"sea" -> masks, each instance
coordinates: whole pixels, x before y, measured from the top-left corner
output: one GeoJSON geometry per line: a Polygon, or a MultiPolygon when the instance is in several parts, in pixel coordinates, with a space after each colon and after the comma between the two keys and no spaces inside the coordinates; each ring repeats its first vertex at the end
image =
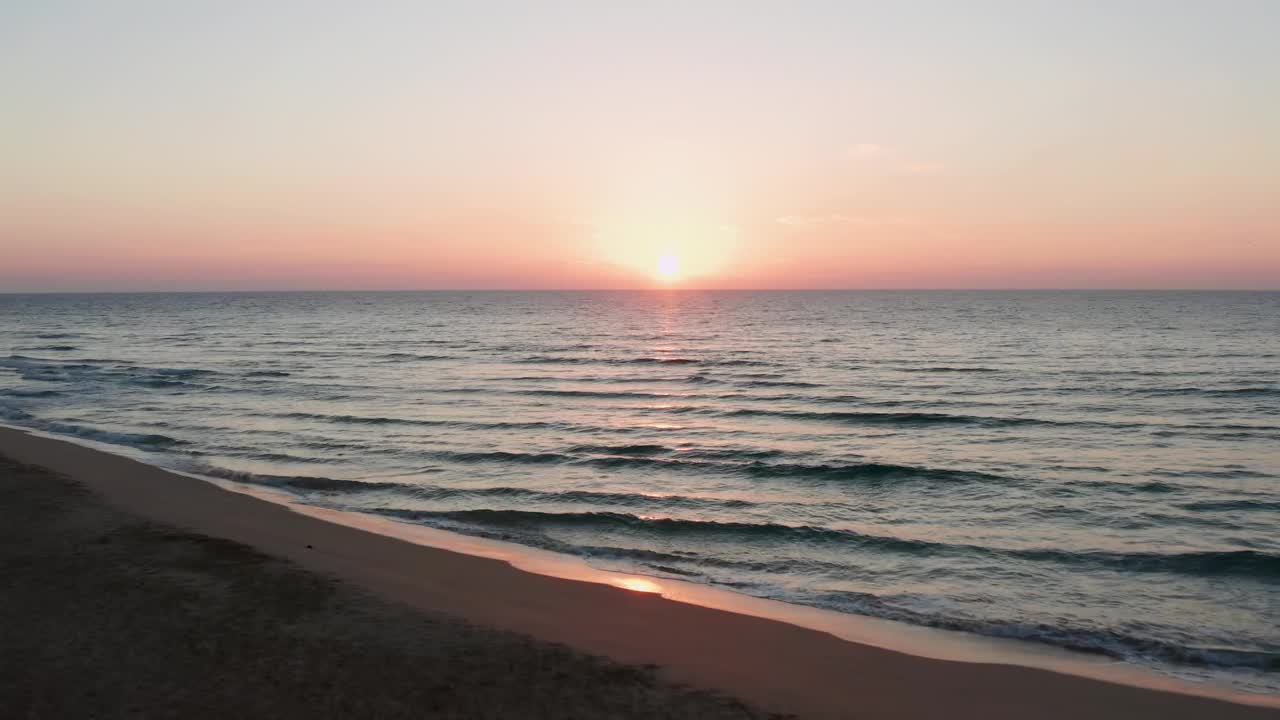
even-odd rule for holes
{"type": "Polygon", "coordinates": [[[0,295],[0,423],[130,448],[165,468],[273,488],[310,503],[573,555],[600,568],[701,583],[780,601],[1094,653],[1176,676],[1257,693],[1280,693],[1280,292],[924,291],[653,291],[624,292],[415,292],[0,295]]]}

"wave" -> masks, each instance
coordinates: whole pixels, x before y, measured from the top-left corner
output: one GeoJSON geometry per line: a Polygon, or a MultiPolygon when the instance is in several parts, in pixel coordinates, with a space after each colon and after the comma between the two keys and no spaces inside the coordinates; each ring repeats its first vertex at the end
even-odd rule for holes
{"type": "Polygon", "coordinates": [[[278,370],[255,370],[244,373],[244,377],[282,377],[291,376],[290,372],[278,370]]]}
{"type": "Polygon", "coordinates": [[[1205,576],[1228,575],[1271,579],[1280,578],[1280,555],[1252,550],[1194,551],[1170,554],[1154,553],[1121,553],[1097,551],[1083,551],[1077,552],[1055,549],[1002,550],[997,552],[1022,559],[1035,560],[1048,560],[1064,563],[1081,563],[1130,572],[1160,572],[1205,576]]]}
{"type": "Polygon", "coordinates": [[[678,365],[691,364],[717,364],[707,361],[694,358],[678,357],[643,357],[638,358],[619,360],[610,360],[604,361],[613,364],[674,364],[678,365]]]}
{"type": "Polygon", "coordinates": [[[23,346],[15,349],[26,351],[38,351],[61,352],[69,352],[81,349],[77,346],[61,344],[55,344],[52,345],[23,346]]]}
{"type": "MultiPolygon", "coordinates": [[[[742,392],[700,396],[673,396],[679,399],[705,399],[740,401],[759,403],[791,402],[803,405],[829,405],[875,407],[932,406],[932,401],[874,399],[861,396],[845,395],[807,395],[791,393],[764,395],[742,392]]],[[[994,404],[971,402],[966,406],[985,406],[994,404]]]]}
{"type": "Polygon", "coordinates": [[[338,424],[373,425],[394,425],[435,427],[453,427],[469,429],[539,429],[563,427],[560,423],[540,421],[497,421],[487,422],[481,421],[430,419],[422,418],[414,419],[383,416],[364,416],[301,412],[290,412],[286,413],[271,413],[264,415],[285,419],[314,420],[338,424]]]}
{"type": "Polygon", "coordinates": [[[534,355],[512,360],[510,361],[514,363],[531,364],[577,364],[590,361],[585,359],[571,356],[556,356],[534,355]]]}
{"type": "MultiPolygon", "coordinates": [[[[235,446],[213,445],[202,445],[202,449],[191,454],[200,456],[215,454],[273,463],[305,464],[320,465],[345,464],[350,461],[342,453],[320,456],[296,455],[288,452],[270,451],[258,451],[246,450],[235,446]]],[[[335,445],[328,443],[320,444],[308,443],[297,446],[302,447],[309,445],[321,445],[315,448],[324,451],[331,451],[335,449],[335,445]]],[[[376,455],[376,450],[370,452],[376,455]]]]}
{"type": "Polygon", "coordinates": [[[570,377],[559,375],[530,375],[508,376],[490,376],[475,379],[479,382],[483,383],[498,382],[538,382],[559,383],[569,381],[580,383],[633,384],[675,382],[683,380],[681,376],[639,376],[629,373],[625,375],[603,376],[576,374],[570,377]]]}
{"type": "Polygon", "coordinates": [[[933,366],[918,367],[914,366],[908,367],[900,367],[896,369],[902,372],[943,373],[999,373],[1004,371],[998,368],[980,367],[933,366]]]}
{"type": "Polygon", "coordinates": [[[128,433],[103,430],[79,425],[55,422],[42,423],[38,428],[52,433],[69,435],[105,443],[133,446],[145,449],[159,449],[189,444],[185,441],[159,434],[128,433]]]}
{"type": "Polygon", "coordinates": [[[746,366],[769,366],[774,364],[764,361],[741,359],[729,359],[715,360],[706,358],[653,356],[630,358],[602,357],[598,358],[575,356],[547,355],[532,355],[508,361],[513,363],[530,364],[594,364],[617,365],[669,365],[673,366],[690,365],[731,367],[746,366]]]}
{"type": "Polygon", "coordinates": [[[1280,396],[1280,387],[1209,388],[1191,387],[1182,387],[1178,388],[1165,388],[1133,391],[1135,394],[1153,397],[1178,396],[1197,396],[1226,398],[1237,397],[1273,397],[1280,396]]]}
{"type": "Polygon", "coordinates": [[[31,414],[19,408],[13,407],[8,405],[0,404],[0,418],[13,422],[26,423],[35,419],[31,414]]]}
{"type": "Polygon", "coordinates": [[[788,479],[857,480],[873,483],[893,481],[1016,483],[1021,481],[1012,477],[983,472],[875,462],[813,465],[761,462],[761,458],[775,457],[784,453],[778,450],[698,449],[674,449],[658,444],[630,445],[583,445],[571,447],[562,452],[528,452],[493,451],[481,452],[433,451],[425,454],[432,459],[463,463],[563,464],[610,469],[634,469],[682,472],[733,474],[760,479],[788,479]]]}
{"type": "Polygon", "coordinates": [[[149,387],[181,387],[190,379],[218,375],[217,371],[200,368],[175,368],[142,366],[110,360],[94,358],[67,360],[54,360],[14,354],[0,359],[0,367],[6,367],[16,371],[23,379],[50,382],[109,382],[113,381],[149,387]]]}
{"type": "Polygon", "coordinates": [[[1081,489],[1086,490],[1101,489],[1129,494],[1138,493],[1148,493],[1161,494],[1182,492],[1182,488],[1177,485],[1159,481],[1149,481],[1133,482],[1121,480],[1076,480],[1065,483],[1058,491],[1069,494],[1078,494],[1081,489]]]}
{"type": "Polygon", "coordinates": [[[462,463],[474,463],[495,462],[521,464],[543,464],[567,462],[572,457],[557,453],[532,453],[497,451],[466,452],[458,451],[433,451],[428,455],[435,459],[447,460],[462,463]]]}
{"type": "Polygon", "coordinates": [[[198,387],[181,380],[162,378],[138,378],[140,379],[130,380],[131,384],[157,389],[174,388],[187,388],[198,387]]]}
{"type": "Polygon", "coordinates": [[[1151,474],[1168,477],[1183,478],[1241,479],[1262,479],[1274,477],[1270,474],[1246,468],[1235,468],[1230,467],[1217,470],[1198,469],[1182,470],[1182,471],[1159,468],[1149,470],[1151,474]]]}
{"type": "MultiPolygon", "coordinates": [[[[441,450],[407,453],[414,457],[459,464],[557,465],[583,466],[611,470],[643,470],[679,473],[708,473],[737,476],[754,479],[782,479],[836,481],[857,481],[874,485],[885,483],[897,484],[918,482],[1007,484],[1022,482],[1016,478],[976,471],[873,462],[840,464],[804,464],[763,462],[786,454],[782,450],[741,448],[674,448],[659,444],[623,444],[619,445],[576,445],[561,451],[530,452],[441,450]]],[[[327,462],[323,459],[296,457],[278,452],[268,453],[233,453],[260,460],[296,462],[327,462]]],[[[326,444],[315,449],[333,449],[326,444]]],[[[649,496],[627,495],[632,499],[649,496]]],[[[363,489],[358,485],[352,485],[350,489],[363,489]]]]}
{"type": "Polygon", "coordinates": [[[701,374],[697,374],[686,377],[683,382],[691,384],[706,384],[719,383],[723,381],[701,374]]]}
{"type": "Polygon", "coordinates": [[[73,423],[40,419],[22,410],[0,405],[0,418],[37,430],[54,434],[65,435],[108,444],[119,445],[154,451],[159,450],[166,450],[174,447],[188,445],[187,441],[160,434],[123,432],[107,430],[73,423]]]}
{"type": "Polygon", "coordinates": [[[1255,499],[1241,499],[1239,500],[1195,501],[1176,504],[1179,508],[1196,512],[1247,512],[1251,511],[1280,513],[1280,500],[1275,501],[1255,499]]]}
{"type": "Polygon", "coordinates": [[[1268,580],[1280,578],[1280,554],[1250,550],[1218,551],[1194,551],[1174,553],[1142,552],[1068,551],[1057,548],[998,548],[860,533],[851,530],[768,523],[721,523],[717,521],[668,518],[643,518],[623,512],[564,512],[557,514],[516,510],[444,511],[445,518],[508,526],[562,524],[606,528],[642,529],[668,536],[672,534],[693,534],[716,537],[772,539],[810,543],[837,543],[874,550],[926,555],[959,555],[982,556],[1002,561],[1018,560],[1066,565],[1079,565],[1141,573],[1165,573],[1219,577],[1223,575],[1268,580]]]}
{"type": "Polygon", "coordinates": [[[626,445],[580,445],[567,449],[571,453],[583,453],[617,455],[653,455],[673,452],[672,448],[658,444],[630,444],[626,445]]]}
{"type": "Polygon", "coordinates": [[[207,369],[195,368],[155,368],[139,367],[137,369],[147,373],[165,377],[182,378],[189,378],[213,375],[219,374],[216,371],[207,369]]]}
{"type": "Polygon", "coordinates": [[[396,489],[406,486],[394,483],[346,480],[317,476],[267,474],[233,470],[203,463],[190,461],[178,464],[180,469],[209,477],[250,484],[314,491],[366,491],[396,489]]]}
{"type": "Polygon", "coordinates": [[[607,511],[554,513],[506,509],[432,510],[380,508],[372,512],[425,522],[439,520],[538,532],[554,526],[609,531],[639,532],[669,538],[675,536],[697,536],[704,543],[718,540],[734,544],[746,542],[825,544],[845,545],[854,548],[920,556],[939,555],[984,558],[998,562],[1018,561],[1121,570],[1129,572],[1182,574],[1200,576],[1237,576],[1271,581],[1280,577],[1280,555],[1252,550],[1214,551],[1192,551],[1172,554],[1095,551],[1071,551],[1054,548],[999,548],[870,534],[844,529],[771,523],[726,522],[665,517],[643,517],[628,513],[607,511]]]}
{"type": "Polygon", "coordinates": [[[1013,482],[1014,478],[977,471],[954,470],[887,463],[870,462],[844,465],[821,464],[817,465],[775,464],[754,463],[744,467],[743,471],[755,477],[780,478],[804,477],[834,480],[851,479],[875,481],[882,480],[923,480],[949,482],[991,482],[1004,483],[1013,482]]]}
{"type": "Polygon", "coordinates": [[[871,484],[886,482],[901,483],[919,481],[942,482],[1016,482],[1011,478],[986,473],[878,463],[858,463],[842,465],[823,464],[813,465],[754,462],[732,462],[690,461],[672,458],[619,456],[590,458],[567,461],[575,464],[607,469],[653,469],[666,471],[735,474],[758,479],[856,480],[871,484]]]}
{"type": "Polygon", "coordinates": [[[754,380],[734,383],[742,387],[769,388],[813,388],[822,387],[823,384],[801,381],[761,380],[754,380]]]}
{"type": "Polygon", "coordinates": [[[534,396],[561,397],[575,397],[609,399],[659,399],[685,396],[668,393],[640,392],[611,391],[573,390],[543,389],[531,389],[529,390],[517,390],[507,391],[511,394],[534,396]]]}
{"type": "Polygon", "coordinates": [[[455,356],[445,355],[425,354],[421,354],[402,352],[393,352],[380,355],[378,359],[393,361],[416,361],[421,362],[450,360],[457,359],[455,356]]]}
{"type": "Polygon", "coordinates": [[[347,356],[344,352],[317,350],[296,349],[284,351],[280,354],[295,356],[305,356],[317,358],[339,358],[347,356]]]}
{"type": "Polygon", "coordinates": [[[5,389],[0,389],[0,395],[21,398],[41,398],[58,397],[65,394],[57,390],[47,389],[34,390],[18,388],[7,388],[5,389]]]}
{"type": "Polygon", "coordinates": [[[916,412],[881,412],[835,411],[830,412],[767,410],[740,408],[721,412],[724,416],[752,416],[858,424],[904,426],[959,425],[989,427],[1007,427],[1063,424],[1054,421],[1031,418],[982,416],[916,412]]]}
{"type": "Polygon", "coordinates": [[[204,475],[254,484],[307,491],[353,493],[390,492],[422,500],[508,500],[560,504],[582,504],[624,507],[644,507],[656,510],[691,509],[696,510],[719,509],[739,509],[757,507],[759,503],[733,498],[707,498],[679,495],[651,495],[630,493],[580,490],[549,491],[507,486],[468,488],[363,480],[341,479],[316,476],[280,475],[236,471],[209,465],[188,464],[185,468],[204,475]]]}
{"type": "Polygon", "coordinates": [[[735,461],[740,463],[745,461],[770,459],[779,457],[789,454],[785,451],[771,448],[749,447],[735,446],[737,447],[682,447],[678,449],[679,457],[687,458],[735,461]]]}
{"type": "Polygon", "coordinates": [[[1280,653],[1271,650],[1196,646],[1186,645],[1150,636],[1113,629],[1102,630],[1065,624],[965,617],[957,617],[920,611],[898,605],[890,599],[866,593],[836,591],[805,599],[783,598],[840,611],[872,616],[911,624],[996,637],[1038,642],[1071,650],[1131,661],[1154,661],[1183,666],[1270,671],[1280,670],[1280,653]]]}
{"type": "Polygon", "coordinates": [[[24,380],[44,381],[59,381],[68,379],[67,370],[72,369],[97,369],[88,364],[76,366],[16,354],[0,359],[0,367],[4,367],[14,371],[24,380]]]}
{"type": "Polygon", "coordinates": [[[758,503],[736,499],[701,498],[679,495],[645,495],[630,493],[577,490],[555,491],[543,491],[515,487],[453,488],[426,486],[412,488],[408,493],[427,499],[476,498],[513,498],[553,503],[572,503],[670,509],[744,508],[755,507],[758,503]]]}

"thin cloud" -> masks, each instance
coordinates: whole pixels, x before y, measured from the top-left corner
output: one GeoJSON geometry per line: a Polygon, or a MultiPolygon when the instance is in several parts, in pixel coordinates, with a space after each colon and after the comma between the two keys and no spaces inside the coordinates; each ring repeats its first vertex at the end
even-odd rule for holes
{"type": "Polygon", "coordinates": [[[890,149],[881,145],[870,143],[860,143],[852,146],[849,150],[849,154],[854,157],[863,158],[883,158],[893,153],[890,149]]]}

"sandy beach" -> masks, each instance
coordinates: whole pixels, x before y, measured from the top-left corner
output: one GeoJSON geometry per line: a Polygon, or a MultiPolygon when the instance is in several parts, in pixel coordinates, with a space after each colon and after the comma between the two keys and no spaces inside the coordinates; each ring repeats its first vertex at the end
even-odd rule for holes
{"type": "Polygon", "coordinates": [[[0,591],[0,623],[6,628],[0,654],[0,703],[19,717],[221,716],[264,717],[760,717],[776,713],[818,718],[1275,718],[1280,712],[1266,707],[1111,683],[1030,668],[923,658],[859,644],[777,621],[676,602],[651,594],[527,573],[501,561],[450,552],[323,521],[271,502],[68,442],[0,428],[0,499],[4,511],[0,563],[7,581],[0,591]]]}

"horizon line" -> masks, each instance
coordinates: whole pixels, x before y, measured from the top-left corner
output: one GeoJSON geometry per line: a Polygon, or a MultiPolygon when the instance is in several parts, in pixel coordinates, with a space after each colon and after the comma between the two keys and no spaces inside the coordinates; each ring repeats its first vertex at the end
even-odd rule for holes
{"type": "Polygon", "coordinates": [[[630,288],[513,288],[491,287],[459,288],[311,288],[279,289],[262,288],[248,289],[172,289],[52,290],[0,290],[0,296],[38,295],[221,294],[390,293],[508,292],[515,293],[551,293],[584,292],[594,293],[647,292],[667,293],[678,292],[906,292],[1280,292],[1280,287],[1167,287],[1153,288],[1131,287],[1038,287],[1016,288],[960,286],[956,287],[858,287],[836,288],[812,287],[777,288],[636,287],[630,288]]]}

